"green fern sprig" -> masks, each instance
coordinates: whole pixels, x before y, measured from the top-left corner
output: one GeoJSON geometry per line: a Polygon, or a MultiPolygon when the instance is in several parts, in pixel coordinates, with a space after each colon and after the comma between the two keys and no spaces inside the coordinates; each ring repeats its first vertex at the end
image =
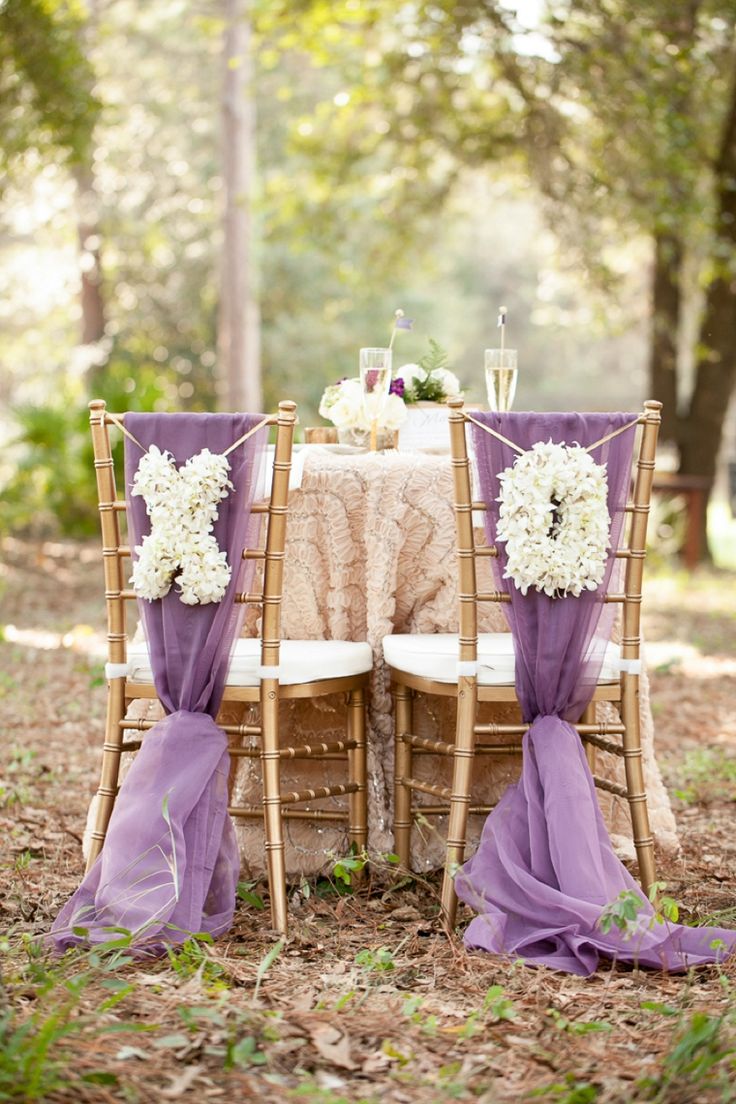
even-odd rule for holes
{"type": "Polygon", "coordinates": [[[435,339],[429,338],[429,351],[418,361],[418,365],[428,374],[424,380],[414,380],[410,389],[410,393],[404,397],[410,402],[426,401],[441,402],[446,398],[444,386],[440,379],[433,375],[437,369],[448,369],[448,353],[435,339]]]}

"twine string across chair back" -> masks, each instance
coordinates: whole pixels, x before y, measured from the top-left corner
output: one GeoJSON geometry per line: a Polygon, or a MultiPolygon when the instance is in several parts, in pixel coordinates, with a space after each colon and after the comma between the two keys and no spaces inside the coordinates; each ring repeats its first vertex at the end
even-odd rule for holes
{"type": "Polygon", "coordinates": [[[226,734],[214,723],[226,682],[231,650],[240,630],[244,606],[235,604],[236,593],[248,590],[255,563],[242,558],[242,548],[257,545],[254,529],[260,520],[251,513],[267,442],[266,419],[260,415],[230,414],[126,414],[125,477],[132,550],[151,529],[144,499],[129,492],[142,455],[152,444],[171,453],[178,467],[203,450],[227,456],[232,491],[220,501],[213,531],[218,547],[225,552],[232,569],[223,600],[188,606],[181,601],[175,583],[164,597],[151,602],[138,598],[157,693],[167,715],[149,731],[122,785],[111,818],[104,849],[57,918],[51,936],[58,950],[82,942],[105,941],[113,928],[133,931],[135,948],[154,954],[165,944],[185,941],[191,933],[222,934],[232,922],[239,865],[238,849],[232,824],[227,814],[229,759],[226,734]]]}
{"type": "Polygon", "coordinates": [[[736,934],[719,929],[692,929],[662,922],[642,897],[637,931],[601,930],[601,911],[623,892],[642,893],[613,850],[596,798],[593,780],[583,747],[573,724],[579,721],[594,691],[613,624],[615,605],[605,600],[617,580],[622,559],[617,559],[629,486],[636,414],[551,414],[493,413],[474,416],[473,441],[481,497],[486,505],[486,539],[499,550],[493,563],[497,586],[511,597],[506,608],[514,643],[516,692],[528,730],[524,735],[521,779],[509,788],[486,822],[478,849],[454,879],[457,895],[478,913],[464,935],[469,946],[584,975],[595,969],[600,955],[667,969],[678,969],[720,957],[736,944],[736,934]],[[595,590],[585,590],[578,596],[553,597],[533,587],[525,593],[503,576],[508,562],[504,542],[498,540],[500,472],[512,465],[519,451],[526,451],[539,441],[589,446],[595,462],[606,466],[611,540],[603,580],[595,590]],[[713,940],[723,941],[721,949],[712,949],[713,940]]]}

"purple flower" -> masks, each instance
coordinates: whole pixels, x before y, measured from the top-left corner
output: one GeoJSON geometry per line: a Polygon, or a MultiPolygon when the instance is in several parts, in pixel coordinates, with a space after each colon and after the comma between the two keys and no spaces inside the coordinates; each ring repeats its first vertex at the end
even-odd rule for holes
{"type": "Polygon", "coordinates": [[[403,399],[405,390],[405,381],[401,378],[397,378],[393,380],[392,379],[389,390],[389,394],[394,394],[403,399]]]}

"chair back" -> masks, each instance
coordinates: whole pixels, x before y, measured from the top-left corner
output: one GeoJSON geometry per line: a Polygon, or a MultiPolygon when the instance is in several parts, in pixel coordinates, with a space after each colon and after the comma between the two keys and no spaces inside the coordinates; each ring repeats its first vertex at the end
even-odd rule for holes
{"type": "MultiPolygon", "coordinates": [[[[626,560],[623,593],[608,593],[604,601],[621,604],[623,608],[621,646],[622,685],[632,687],[638,676],[641,644],[640,627],[643,570],[646,553],[646,536],[662,403],[647,400],[637,422],[641,426],[638,447],[635,451],[633,489],[625,507],[628,523],[622,536],[621,547],[615,551],[616,558],[626,560]]],[[[474,664],[477,660],[478,634],[478,602],[509,603],[511,599],[508,590],[478,591],[478,559],[498,556],[497,548],[476,543],[473,520],[474,511],[487,511],[486,502],[473,500],[470,461],[465,427],[473,419],[463,408],[463,400],[448,400],[457,540],[460,662],[474,664]]]]}
{"type": "MultiPolygon", "coordinates": [[[[107,619],[108,669],[111,693],[124,696],[128,641],[126,603],[137,598],[135,591],[127,586],[131,553],[127,537],[128,530],[125,498],[118,498],[115,459],[110,436],[111,427],[125,434],[125,415],[108,412],[104,400],[93,400],[89,405],[102,541],[102,551],[107,619]]],[[[278,670],[281,635],[281,610],[283,583],[283,566],[296,403],[284,401],[279,404],[278,414],[268,417],[267,424],[276,427],[270,494],[267,501],[253,503],[253,513],[266,515],[265,547],[241,550],[243,559],[263,560],[260,589],[252,592],[238,592],[235,596],[236,603],[251,603],[262,606],[261,629],[261,663],[264,670],[278,670]]]]}

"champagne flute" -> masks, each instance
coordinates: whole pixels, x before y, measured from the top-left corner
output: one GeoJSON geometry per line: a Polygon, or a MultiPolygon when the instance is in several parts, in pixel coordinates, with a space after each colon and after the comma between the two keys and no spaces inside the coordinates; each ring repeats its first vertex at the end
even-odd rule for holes
{"type": "Polygon", "coordinates": [[[517,382],[517,350],[508,348],[493,348],[485,350],[485,368],[486,384],[489,406],[492,411],[499,412],[506,412],[510,410],[514,400],[517,382]]]}
{"type": "Polygon", "coordinates": [[[360,377],[363,394],[363,408],[370,425],[370,451],[377,451],[377,433],[379,421],[384,409],[390,388],[392,375],[392,350],[388,348],[360,348],[360,377]]]}

